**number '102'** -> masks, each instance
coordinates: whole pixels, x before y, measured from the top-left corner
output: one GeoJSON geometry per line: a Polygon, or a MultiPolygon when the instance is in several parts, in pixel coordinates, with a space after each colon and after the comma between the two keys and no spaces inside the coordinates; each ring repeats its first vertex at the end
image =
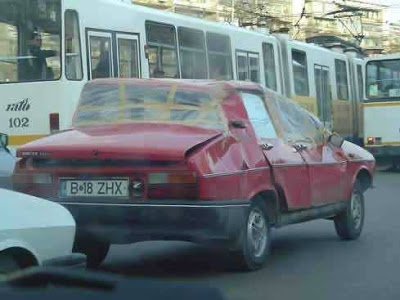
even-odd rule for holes
{"type": "Polygon", "coordinates": [[[9,121],[9,128],[25,128],[29,127],[29,119],[27,118],[10,118],[9,121]]]}

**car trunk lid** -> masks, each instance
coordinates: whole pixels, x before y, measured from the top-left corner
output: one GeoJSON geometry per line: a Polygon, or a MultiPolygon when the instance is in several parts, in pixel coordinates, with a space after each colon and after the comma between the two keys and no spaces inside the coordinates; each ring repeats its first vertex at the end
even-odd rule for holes
{"type": "Polygon", "coordinates": [[[115,160],[170,161],[182,161],[185,157],[187,151],[198,145],[206,142],[222,134],[222,131],[178,124],[153,124],[140,123],[136,124],[131,124],[99,126],[95,126],[79,128],[54,135],[38,140],[21,147],[18,151],[18,157],[28,157],[62,159],[82,159],[115,160]]]}

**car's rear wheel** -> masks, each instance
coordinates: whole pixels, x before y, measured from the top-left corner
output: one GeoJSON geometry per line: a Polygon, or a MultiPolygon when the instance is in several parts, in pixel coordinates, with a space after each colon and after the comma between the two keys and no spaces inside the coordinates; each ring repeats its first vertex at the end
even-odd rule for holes
{"type": "Polygon", "coordinates": [[[266,205],[261,201],[256,200],[251,206],[248,212],[246,222],[244,225],[242,237],[239,250],[235,254],[236,263],[239,268],[243,270],[249,270],[247,271],[256,270],[262,268],[266,261],[270,251],[271,236],[270,235],[270,226],[267,214],[266,205]]]}
{"type": "Polygon", "coordinates": [[[74,247],[74,252],[79,252],[85,254],[87,259],[87,268],[98,268],[102,264],[106,257],[109,251],[110,244],[103,242],[96,241],[90,240],[85,239],[85,240],[81,239],[76,241],[74,247]]]}
{"type": "Polygon", "coordinates": [[[6,254],[0,254],[0,276],[3,275],[9,274],[13,272],[17,271],[21,269],[21,267],[16,259],[12,255],[6,254]]]}
{"type": "Polygon", "coordinates": [[[353,190],[350,201],[348,203],[346,209],[334,218],[334,222],[336,231],[339,236],[343,239],[348,240],[352,240],[357,239],[360,235],[362,231],[365,216],[364,199],[363,193],[359,182],[357,180],[354,185],[353,190]]]}

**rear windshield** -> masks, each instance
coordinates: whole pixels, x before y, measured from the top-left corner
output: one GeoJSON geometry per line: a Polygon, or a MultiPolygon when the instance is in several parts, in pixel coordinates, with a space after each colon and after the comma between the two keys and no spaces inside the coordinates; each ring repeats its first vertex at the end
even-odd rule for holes
{"type": "Polygon", "coordinates": [[[81,98],[73,122],[74,127],[93,125],[112,124],[136,122],[175,123],[213,129],[225,129],[225,124],[220,107],[220,100],[207,93],[195,90],[181,89],[178,85],[162,86],[137,85],[125,84],[123,82],[119,85],[101,84],[90,84],[86,85],[81,95],[81,98]]]}

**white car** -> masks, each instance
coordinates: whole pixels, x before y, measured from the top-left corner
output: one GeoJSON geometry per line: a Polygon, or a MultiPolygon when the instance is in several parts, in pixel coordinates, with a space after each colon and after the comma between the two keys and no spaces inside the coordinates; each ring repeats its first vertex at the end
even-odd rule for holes
{"type": "MultiPolygon", "coordinates": [[[[0,188],[0,274],[7,274],[22,268],[34,266],[62,266],[69,267],[84,266],[86,259],[84,255],[80,254],[73,254],[72,252],[76,229],[76,224],[74,219],[67,209],[58,204],[35,197],[0,188]]],[[[4,134],[0,133],[0,151],[6,153],[10,153],[8,147],[8,136],[4,134]]]]}
{"type": "Polygon", "coordinates": [[[55,203],[31,196],[3,189],[0,189],[0,274],[6,274],[17,270],[23,268],[34,266],[71,266],[84,265],[85,258],[80,254],[73,254],[72,251],[75,234],[76,225],[74,220],[69,211],[60,205],[55,203]]]}

